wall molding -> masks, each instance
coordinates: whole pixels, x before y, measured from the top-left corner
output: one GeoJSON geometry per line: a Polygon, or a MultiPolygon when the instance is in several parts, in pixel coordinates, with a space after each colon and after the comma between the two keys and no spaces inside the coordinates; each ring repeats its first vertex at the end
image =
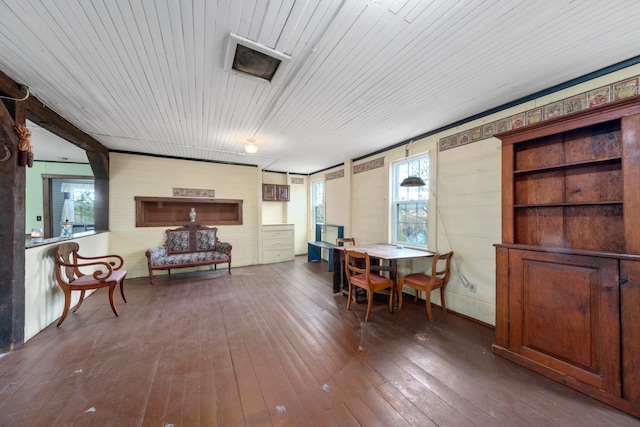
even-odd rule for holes
{"type": "Polygon", "coordinates": [[[537,107],[479,126],[474,127],[439,139],[438,150],[442,151],[490,138],[499,133],[509,130],[523,127],[591,108],[638,95],[639,76],[635,76],[575,95],[537,107]]]}
{"type": "Polygon", "coordinates": [[[344,176],[344,169],[342,169],[340,170],[325,174],[325,181],[341,178],[345,177],[344,176]]]}
{"type": "Polygon", "coordinates": [[[379,158],[375,159],[356,165],[354,165],[353,169],[353,173],[356,174],[369,171],[375,169],[379,168],[384,167],[384,156],[379,158]]]}

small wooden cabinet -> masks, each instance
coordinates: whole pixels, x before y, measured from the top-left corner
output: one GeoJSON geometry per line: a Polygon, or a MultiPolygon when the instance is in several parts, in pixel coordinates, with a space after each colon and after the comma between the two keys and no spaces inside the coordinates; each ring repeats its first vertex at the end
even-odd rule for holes
{"type": "Polygon", "coordinates": [[[290,201],[290,185],[262,184],[262,197],[263,201],[290,201]]]}
{"type": "Polygon", "coordinates": [[[502,243],[496,246],[496,342],[492,350],[500,355],[634,415],[640,417],[640,243],[640,227],[636,224],[640,217],[640,101],[637,97],[496,135],[502,140],[502,243]]]}
{"type": "Polygon", "coordinates": [[[272,225],[262,225],[262,262],[264,264],[294,260],[295,255],[294,240],[294,224],[276,224],[272,225]]]}

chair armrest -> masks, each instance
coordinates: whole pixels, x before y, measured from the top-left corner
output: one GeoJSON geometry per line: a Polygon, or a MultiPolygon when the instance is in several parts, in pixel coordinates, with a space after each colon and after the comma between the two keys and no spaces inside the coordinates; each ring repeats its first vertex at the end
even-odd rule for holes
{"type": "Polygon", "coordinates": [[[150,262],[154,262],[159,259],[166,256],[166,247],[164,246],[158,246],[148,249],[145,253],[145,254],[150,262]]]}
{"type": "Polygon", "coordinates": [[[121,268],[124,262],[123,258],[119,255],[112,254],[100,256],[91,257],[83,256],[79,254],[76,254],[76,258],[79,260],[97,260],[106,263],[110,264],[113,268],[113,270],[117,270],[121,268]]]}
{"type": "Polygon", "coordinates": [[[75,272],[77,277],[85,276],[90,275],[96,280],[103,281],[111,276],[114,270],[116,270],[110,262],[102,261],[95,261],[91,262],[87,262],[81,263],[79,262],[74,264],[59,262],[59,265],[65,267],[72,267],[75,272]],[[94,267],[96,266],[104,266],[104,270],[99,268],[92,272],[88,274],[82,272],[80,268],[89,267],[94,267]]]}
{"type": "Polygon", "coordinates": [[[231,244],[226,242],[222,242],[218,241],[217,247],[217,251],[221,253],[223,253],[229,255],[231,254],[232,246],[231,244]]]}

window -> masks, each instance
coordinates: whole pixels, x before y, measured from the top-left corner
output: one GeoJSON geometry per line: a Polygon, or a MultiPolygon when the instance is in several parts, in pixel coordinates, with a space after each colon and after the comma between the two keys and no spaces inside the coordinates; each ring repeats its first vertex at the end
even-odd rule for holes
{"type": "Polygon", "coordinates": [[[403,244],[426,248],[428,244],[428,212],[429,190],[429,155],[424,155],[400,161],[393,164],[392,181],[392,242],[396,244],[403,244]],[[409,176],[419,176],[425,181],[426,185],[421,187],[401,187],[400,183],[409,176]]]}
{"type": "Polygon", "coordinates": [[[94,222],[95,193],[93,189],[89,190],[82,190],[74,189],[73,195],[74,205],[74,220],[75,224],[79,224],[85,226],[85,228],[93,228],[94,222]]]}
{"type": "Polygon", "coordinates": [[[313,220],[314,227],[316,223],[324,223],[325,218],[324,217],[324,181],[320,180],[321,181],[314,181],[312,184],[312,198],[313,220]]]}
{"type": "Polygon", "coordinates": [[[69,221],[74,223],[74,232],[76,232],[94,228],[94,216],[95,198],[94,181],[85,180],[65,179],[63,180],[53,179],[55,187],[60,189],[60,193],[54,195],[52,199],[53,203],[52,207],[54,236],[59,233],[59,221],[69,221]]]}

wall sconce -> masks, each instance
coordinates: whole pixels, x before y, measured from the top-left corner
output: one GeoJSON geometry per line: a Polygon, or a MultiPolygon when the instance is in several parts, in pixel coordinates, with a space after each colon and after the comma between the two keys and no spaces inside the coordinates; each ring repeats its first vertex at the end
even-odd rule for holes
{"type": "Polygon", "coordinates": [[[258,150],[257,144],[256,146],[255,143],[254,139],[248,137],[247,142],[244,146],[244,149],[247,154],[255,154],[258,150]]]}

